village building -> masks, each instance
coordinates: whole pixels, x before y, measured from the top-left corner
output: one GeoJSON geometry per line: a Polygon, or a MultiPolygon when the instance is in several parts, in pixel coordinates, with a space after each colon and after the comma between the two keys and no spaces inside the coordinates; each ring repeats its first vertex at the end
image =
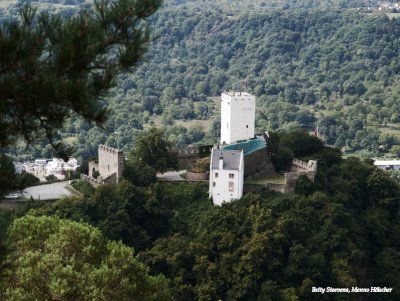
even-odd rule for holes
{"type": "Polygon", "coordinates": [[[212,151],[211,156],[209,188],[209,197],[212,197],[214,205],[221,205],[222,203],[241,198],[243,194],[244,168],[244,161],[243,150],[226,150],[215,148],[212,151]]]}
{"type": "Polygon", "coordinates": [[[71,157],[66,163],[62,158],[42,159],[37,159],[33,162],[28,162],[24,163],[21,167],[19,167],[20,172],[27,172],[32,174],[39,178],[42,181],[46,181],[46,177],[52,175],[61,180],[65,179],[68,174],[74,173],[79,166],[77,159],[71,157]]]}
{"type": "Polygon", "coordinates": [[[384,170],[400,170],[400,160],[375,160],[373,164],[378,168],[384,170]]]}
{"type": "Polygon", "coordinates": [[[62,159],[57,158],[53,158],[53,160],[50,160],[46,165],[46,175],[54,175],[59,178],[64,178],[66,174],[74,172],[79,167],[78,162],[75,158],[71,158],[66,162],[62,159]]]}

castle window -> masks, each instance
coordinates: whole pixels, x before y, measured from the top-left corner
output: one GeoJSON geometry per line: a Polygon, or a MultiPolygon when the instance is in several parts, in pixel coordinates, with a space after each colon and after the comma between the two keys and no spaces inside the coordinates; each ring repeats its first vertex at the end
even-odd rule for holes
{"type": "Polygon", "coordinates": [[[248,128],[248,125],[246,125],[246,128],[248,128]]]}
{"type": "Polygon", "coordinates": [[[217,186],[216,185],[216,182],[213,182],[213,187],[217,186]]]}
{"type": "Polygon", "coordinates": [[[229,174],[229,179],[234,179],[234,174],[232,173],[229,174]]]}
{"type": "Polygon", "coordinates": [[[235,182],[231,181],[227,184],[229,184],[228,188],[229,192],[235,191],[234,190],[234,183],[235,182]]]}
{"type": "Polygon", "coordinates": [[[218,173],[215,173],[215,178],[218,178],[218,173]]]}

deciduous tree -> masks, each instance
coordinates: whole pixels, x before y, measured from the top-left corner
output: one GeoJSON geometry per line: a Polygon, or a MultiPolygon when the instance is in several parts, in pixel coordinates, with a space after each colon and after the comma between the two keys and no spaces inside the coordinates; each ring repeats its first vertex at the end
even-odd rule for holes
{"type": "Polygon", "coordinates": [[[171,300],[166,279],[162,276],[149,276],[147,267],[135,257],[133,249],[125,246],[120,242],[109,241],[104,238],[98,229],[83,223],[46,216],[35,217],[28,215],[15,221],[10,230],[10,240],[13,251],[8,257],[9,267],[1,284],[0,295],[1,300],[171,300]]]}

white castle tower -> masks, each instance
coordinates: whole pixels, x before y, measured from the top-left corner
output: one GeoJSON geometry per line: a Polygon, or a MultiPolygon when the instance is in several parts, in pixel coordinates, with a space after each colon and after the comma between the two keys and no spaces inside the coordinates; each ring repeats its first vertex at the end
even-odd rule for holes
{"type": "Polygon", "coordinates": [[[229,92],[227,93],[222,93],[221,98],[221,144],[230,144],[238,141],[251,139],[254,138],[255,126],[255,96],[245,92],[229,92]]]}

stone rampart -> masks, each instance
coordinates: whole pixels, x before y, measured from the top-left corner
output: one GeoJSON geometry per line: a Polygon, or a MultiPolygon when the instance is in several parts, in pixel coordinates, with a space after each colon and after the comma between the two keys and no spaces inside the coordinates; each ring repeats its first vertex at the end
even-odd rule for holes
{"type": "Polygon", "coordinates": [[[285,189],[286,185],[284,184],[278,184],[272,183],[268,183],[267,186],[270,190],[276,191],[278,192],[285,193],[285,189]]]}
{"type": "Polygon", "coordinates": [[[206,156],[211,154],[212,145],[207,145],[203,146],[197,146],[199,147],[190,146],[183,148],[177,149],[178,157],[185,157],[202,156],[206,156]]]}
{"type": "Polygon", "coordinates": [[[186,180],[189,181],[204,181],[209,179],[209,173],[201,173],[187,172],[186,175],[186,180]]]}
{"type": "Polygon", "coordinates": [[[210,156],[212,147],[214,147],[211,145],[204,145],[206,146],[201,146],[197,147],[189,146],[184,148],[176,149],[178,156],[178,169],[188,169],[197,159],[202,158],[208,156],[210,156]]]}
{"type": "Polygon", "coordinates": [[[308,162],[302,161],[295,158],[292,162],[291,170],[289,170],[293,173],[301,173],[301,174],[306,176],[313,182],[314,182],[317,171],[317,161],[313,160],[309,160],[308,162]]]}
{"type": "Polygon", "coordinates": [[[300,176],[305,176],[313,182],[315,181],[315,177],[317,172],[317,161],[313,160],[306,162],[296,159],[294,159],[292,163],[291,172],[285,173],[283,178],[285,179],[284,184],[273,184],[269,183],[266,185],[269,189],[283,193],[294,193],[296,186],[298,180],[300,176]]]}
{"type": "Polygon", "coordinates": [[[100,178],[94,178],[84,174],[81,174],[81,179],[86,181],[90,183],[92,186],[97,187],[97,186],[105,184],[103,180],[100,178]]]}
{"type": "Polygon", "coordinates": [[[89,161],[88,166],[88,176],[92,178],[93,178],[93,175],[95,171],[99,171],[99,165],[97,161],[89,161]]]}
{"type": "Polygon", "coordinates": [[[271,161],[270,157],[266,148],[255,151],[256,152],[244,156],[244,177],[247,179],[252,178],[250,179],[255,179],[264,178],[268,176],[272,176],[276,174],[275,170],[271,161]]]}

